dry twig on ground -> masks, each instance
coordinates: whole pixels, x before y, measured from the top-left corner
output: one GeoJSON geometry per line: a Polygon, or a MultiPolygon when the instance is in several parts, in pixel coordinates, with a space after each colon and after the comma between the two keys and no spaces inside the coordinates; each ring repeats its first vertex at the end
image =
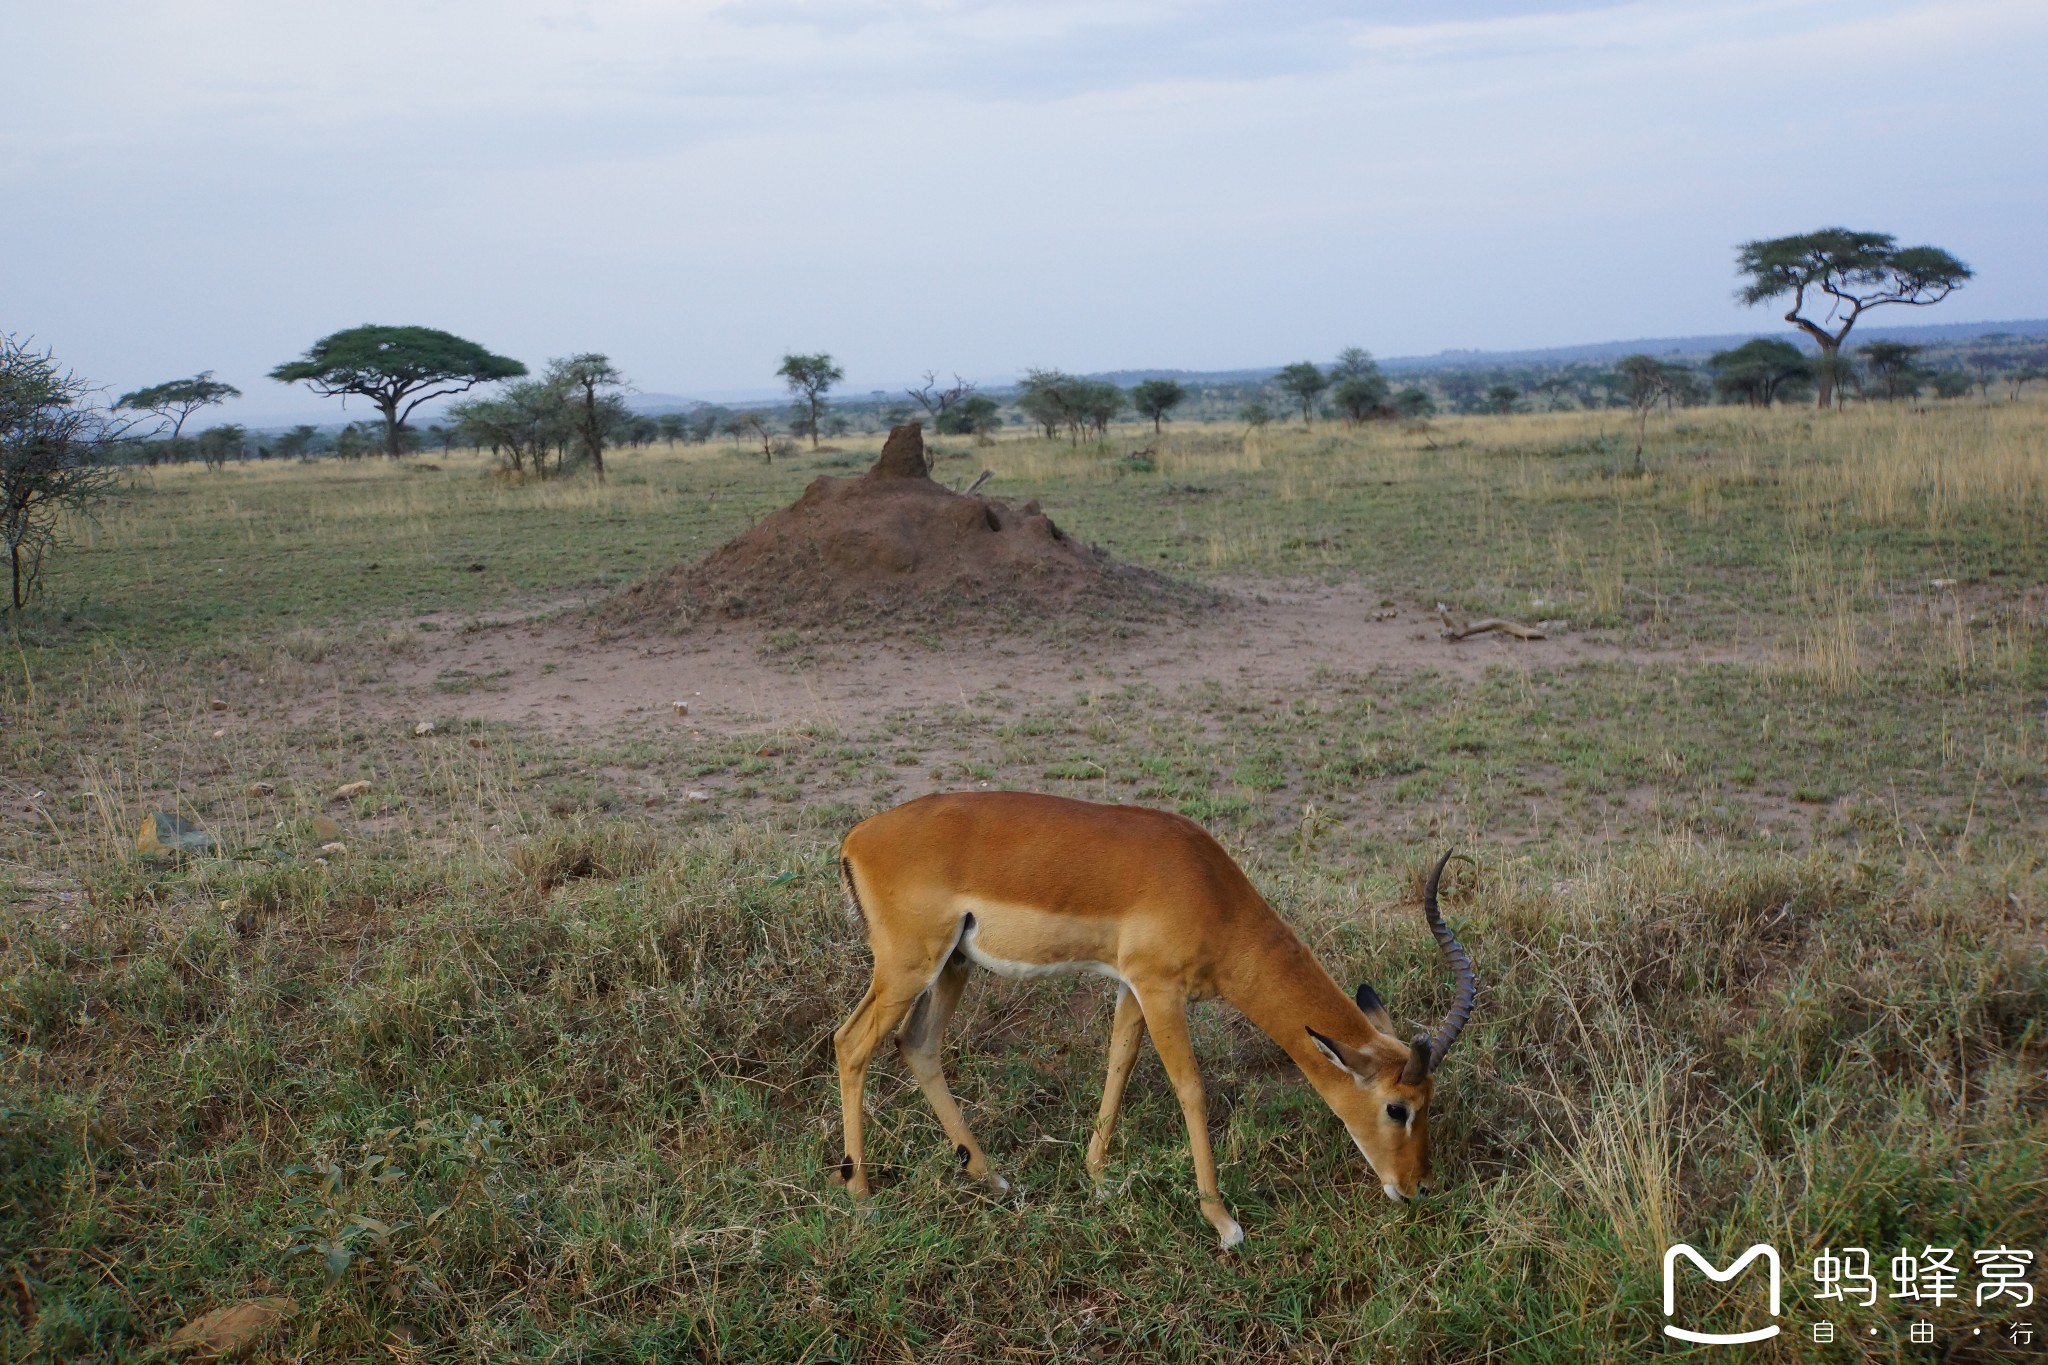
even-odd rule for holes
{"type": "Polygon", "coordinates": [[[1467,624],[1452,617],[1446,604],[1439,602],[1437,612],[1443,624],[1440,634],[1446,640],[1457,641],[1488,632],[1499,631],[1523,640],[1541,640],[1546,638],[1541,630],[1525,624],[1502,618],[1487,618],[1467,624]]]}

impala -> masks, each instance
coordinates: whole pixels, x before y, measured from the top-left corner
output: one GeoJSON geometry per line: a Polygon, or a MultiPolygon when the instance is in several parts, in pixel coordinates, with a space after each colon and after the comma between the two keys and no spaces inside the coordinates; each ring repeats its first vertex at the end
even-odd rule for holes
{"type": "Polygon", "coordinates": [[[1207,1130],[1203,1085],[1185,1022],[1188,1001],[1222,996],[1285,1049],[1340,1120],[1392,1200],[1411,1200],[1429,1175],[1427,1128],[1433,1073],[1471,1014],[1477,984],[1468,956],[1439,915],[1436,893],[1449,853],[1430,872],[1423,914],[1457,978],[1456,998],[1439,1032],[1404,1041],[1370,985],[1347,997],[1208,832],[1177,814],[1027,793],[989,792],[928,795],[863,821],[842,842],[841,874],[874,953],[873,980],[835,1036],[846,1146],[839,1173],[856,1199],[870,1192],[864,1165],[863,1090],[874,1048],[891,1033],[968,1174],[1004,1190],[948,1088],[940,1063],[940,1041],[973,964],[1016,979],[1078,969],[1097,972],[1119,982],[1106,1084],[1085,1160],[1092,1179],[1102,1182],[1112,1133],[1143,1030],[1149,1032],[1183,1110],[1202,1211],[1228,1249],[1244,1237],[1221,1198],[1207,1130]]]}

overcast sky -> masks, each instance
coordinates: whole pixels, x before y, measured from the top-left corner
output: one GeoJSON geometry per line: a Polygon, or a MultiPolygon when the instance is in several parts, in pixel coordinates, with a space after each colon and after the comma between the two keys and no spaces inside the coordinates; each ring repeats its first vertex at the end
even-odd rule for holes
{"type": "Polygon", "coordinates": [[[1122,0],[345,0],[68,2],[0,10],[0,186],[6,197],[0,327],[47,343],[82,373],[117,390],[210,368],[248,392],[240,416],[327,409],[262,377],[325,332],[368,321],[442,326],[537,366],[552,354],[605,350],[643,390],[700,394],[763,388],[785,350],[830,350],[858,393],[935,369],[996,378],[1028,366],[1229,368],[1328,357],[1349,344],[1393,355],[1772,327],[1773,316],[1732,303],[1735,243],[1839,222],[1952,249],[1979,277],[1949,303],[1887,323],[2048,316],[2048,100],[2041,92],[2048,9],[2040,0],[1660,0],[1647,4],[1122,0]]]}

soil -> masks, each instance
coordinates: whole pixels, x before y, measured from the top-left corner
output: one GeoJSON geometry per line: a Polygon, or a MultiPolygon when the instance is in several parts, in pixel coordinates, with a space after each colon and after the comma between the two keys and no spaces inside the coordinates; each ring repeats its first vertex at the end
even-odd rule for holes
{"type": "Polygon", "coordinates": [[[1066,535],[1038,505],[954,491],[931,479],[919,422],[894,427],[875,464],[858,478],[819,476],[797,500],[706,556],[634,585],[601,610],[602,620],[628,630],[672,632],[708,621],[741,620],[782,627],[884,628],[894,635],[923,626],[969,621],[987,630],[1073,634],[1075,625],[1107,625],[1198,612],[1217,603],[1213,592],[1117,560],[1066,535]]]}
{"type": "Polygon", "coordinates": [[[818,721],[855,733],[892,712],[945,704],[966,705],[989,691],[1040,698],[1142,682],[1168,692],[1203,681],[1278,693],[1313,688],[1322,670],[1357,674],[1433,671],[1473,679],[1492,667],[1553,671],[1592,661],[1718,661],[1699,650],[1629,648],[1566,631],[1529,643],[1498,635],[1446,642],[1432,613],[1414,608],[1389,616],[1364,586],[1232,584],[1227,605],[1205,623],[1167,623],[1129,635],[1061,644],[961,629],[925,637],[850,641],[838,632],[776,631],[752,621],[726,621],[662,639],[594,632],[587,618],[573,611],[551,619],[454,620],[391,659],[378,689],[352,701],[416,720],[459,717],[505,722],[547,733],[617,734],[659,726],[709,734],[766,731],[818,721]]]}

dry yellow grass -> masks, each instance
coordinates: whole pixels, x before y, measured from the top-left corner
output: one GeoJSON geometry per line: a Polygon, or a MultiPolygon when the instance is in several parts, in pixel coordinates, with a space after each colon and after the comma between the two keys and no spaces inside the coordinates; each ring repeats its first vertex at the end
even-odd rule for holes
{"type": "MultiPolygon", "coordinates": [[[[940,477],[961,483],[981,464],[995,471],[1000,490],[1100,485],[1123,477],[1126,451],[1152,448],[1161,478],[1183,483],[1272,473],[1270,496],[1287,503],[1321,503],[1365,481],[1452,477],[1529,502],[1596,500],[1607,506],[1682,507],[1711,522],[1732,491],[1766,479],[1780,481],[1803,529],[1818,537],[1850,524],[1944,528],[1988,508],[2018,517],[2029,545],[2048,506],[2048,401],[1945,403],[1930,411],[1903,405],[1869,405],[1834,414],[1795,409],[1697,409],[1652,418],[1651,448],[1677,452],[1646,479],[1587,478],[1583,468],[1555,458],[1556,452],[1619,445],[1625,415],[1607,411],[1441,418],[1423,426],[1383,423],[1361,427],[1278,425],[1255,431],[1213,426],[1170,427],[1159,437],[1140,424],[1114,427],[1107,442],[1047,441],[1011,431],[984,447],[940,439],[966,458],[942,467],[940,477]]],[[[499,510],[656,511],[689,488],[697,476],[755,464],[753,455],[732,447],[668,445],[613,453],[607,485],[581,477],[514,486],[488,479],[489,456],[469,450],[394,465],[378,458],[322,467],[311,490],[306,466],[283,462],[248,464],[217,471],[188,466],[136,471],[138,489],[186,493],[183,499],[128,497],[76,530],[90,544],[167,549],[195,519],[233,526],[250,546],[283,536],[341,536],[352,522],[429,529],[441,519],[499,510]],[[421,462],[438,464],[448,477],[422,475],[421,462]]],[[[1482,536],[1510,535],[1526,528],[1483,496],[1472,510],[1482,536]]],[[[879,447],[879,436],[839,437],[840,448],[859,455],[879,447]]],[[[774,468],[811,466],[807,452],[774,468]]]]}

